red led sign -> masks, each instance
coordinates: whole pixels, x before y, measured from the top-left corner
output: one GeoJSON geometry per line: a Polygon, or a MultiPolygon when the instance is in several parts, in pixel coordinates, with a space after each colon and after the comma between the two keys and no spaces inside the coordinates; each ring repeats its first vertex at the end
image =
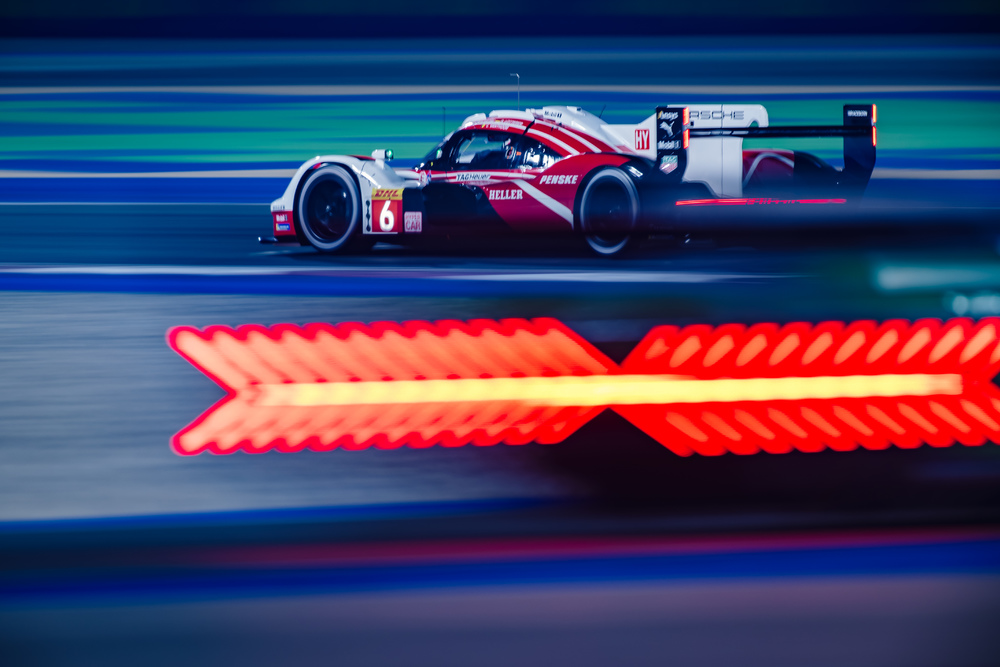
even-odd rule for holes
{"type": "Polygon", "coordinates": [[[1000,438],[1000,393],[991,381],[1000,368],[1000,318],[988,318],[975,323],[968,319],[905,321],[773,325],[666,326],[653,329],[620,366],[557,320],[489,320],[259,327],[172,328],[168,345],[227,390],[228,395],[173,438],[173,448],[182,453],[384,447],[382,448],[560,442],[607,407],[613,409],[679,455],[834,450],[962,444],[975,445],[1000,438]]]}

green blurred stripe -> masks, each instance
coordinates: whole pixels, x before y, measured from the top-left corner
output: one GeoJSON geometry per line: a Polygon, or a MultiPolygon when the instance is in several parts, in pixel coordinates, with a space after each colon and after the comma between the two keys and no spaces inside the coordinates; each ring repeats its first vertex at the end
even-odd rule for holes
{"type": "MultiPolygon", "coordinates": [[[[472,100],[459,96],[424,99],[382,101],[338,99],[233,98],[232,103],[222,103],[216,98],[207,102],[163,94],[163,101],[120,100],[111,95],[102,100],[45,99],[41,100],[0,99],[0,127],[8,136],[0,136],[0,161],[50,155],[80,160],[191,162],[299,161],[320,153],[368,153],[376,147],[392,148],[400,158],[421,157],[442,134],[442,109],[446,110],[445,131],[452,131],[467,114],[514,106],[509,95],[472,100]],[[102,151],[128,150],[129,156],[101,156],[102,151]],[[80,133],[81,126],[93,129],[93,133],[80,133]],[[65,134],[56,131],[61,125],[68,128],[65,134]]],[[[933,149],[986,149],[1000,155],[1000,100],[931,100],[896,96],[884,99],[874,96],[859,101],[875,101],[879,108],[879,148],[915,152],[933,149]]],[[[772,124],[840,124],[840,103],[826,99],[773,100],[766,103],[772,124]]],[[[650,113],[659,100],[651,95],[647,104],[631,95],[627,101],[617,101],[609,94],[604,117],[612,122],[637,122],[650,113]]],[[[793,148],[827,154],[839,153],[839,144],[824,139],[768,140],[767,146],[793,148]]],[[[573,94],[522,96],[522,106],[562,103],[574,104],[573,94]]]]}

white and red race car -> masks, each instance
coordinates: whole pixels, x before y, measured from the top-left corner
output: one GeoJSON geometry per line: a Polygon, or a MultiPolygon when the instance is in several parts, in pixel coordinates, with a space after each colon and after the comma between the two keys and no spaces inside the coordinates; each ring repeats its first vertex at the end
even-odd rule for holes
{"type": "Polygon", "coordinates": [[[678,213],[685,207],[703,206],[844,204],[863,195],[875,163],[875,105],[844,105],[842,125],[770,127],[764,106],[743,104],[701,104],[658,107],[655,113],[636,125],[609,124],[579,107],[560,106],[472,115],[438,144],[416,168],[390,168],[391,150],[375,150],[371,156],[319,156],[302,164],[281,196],[271,204],[275,237],[261,238],[261,242],[311,245],[321,252],[337,252],[382,240],[402,243],[425,235],[482,236],[493,233],[564,233],[581,235],[597,254],[609,256],[621,253],[637,238],[660,232],[678,231],[678,213]],[[743,138],[816,136],[844,137],[844,167],[840,170],[807,153],[783,150],[743,150],[743,138]]]}

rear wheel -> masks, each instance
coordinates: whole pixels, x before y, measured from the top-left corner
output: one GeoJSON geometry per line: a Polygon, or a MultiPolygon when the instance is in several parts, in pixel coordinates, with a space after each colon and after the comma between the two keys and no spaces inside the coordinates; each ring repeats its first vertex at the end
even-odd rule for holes
{"type": "Polygon", "coordinates": [[[579,219],[587,244],[593,251],[602,256],[610,256],[621,255],[632,245],[639,218],[639,198],[635,185],[625,173],[616,168],[609,167],[598,171],[586,184],[580,200],[579,219]]]}
{"type": "Polygon", "coordinates": [[[323,252],[340,252],[348,248],[359,232],[361,213],[358,189],[352,177],[342,166],[330,165],[318,169],[309,176],[300,193],[298,207],[301,231],[311,245],[323,252]]]}

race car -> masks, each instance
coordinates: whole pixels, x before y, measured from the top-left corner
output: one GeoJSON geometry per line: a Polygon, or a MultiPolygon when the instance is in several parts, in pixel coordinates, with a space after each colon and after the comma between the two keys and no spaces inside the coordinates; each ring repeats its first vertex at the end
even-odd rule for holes
{"type": "Polygon", "coordinates": [[[461,236],[518,233],[564,233],[582,237],[593,251],[606,257],[621,254],[639,238],[683,229],[682,210],[703,206],[806,207],[847,204],[861,198],[874,168],[876,144],[876,107],[872,104],[850,104],[843,106],[843,125],[769,127],[766,108],[755,104],[698,104],[657,107],[652,115],[635,125],[609,124],[578,106],[547,106],[540,109],[502,110],[471,115],[413,168],[390,168],[391,150],[378,149],[369,156],[318,156],[304,163],[294,175],[282,196],[271,204],[274,236],[259,239],[267,243],[295,242],[328,253],[368,247],[380,240],[402,243],[432,235],[461,236]],[[743,139],[764,137],[843,137],[844,168],[838,169],[809,153],[784,150],[743,150],[743,139]]]}

